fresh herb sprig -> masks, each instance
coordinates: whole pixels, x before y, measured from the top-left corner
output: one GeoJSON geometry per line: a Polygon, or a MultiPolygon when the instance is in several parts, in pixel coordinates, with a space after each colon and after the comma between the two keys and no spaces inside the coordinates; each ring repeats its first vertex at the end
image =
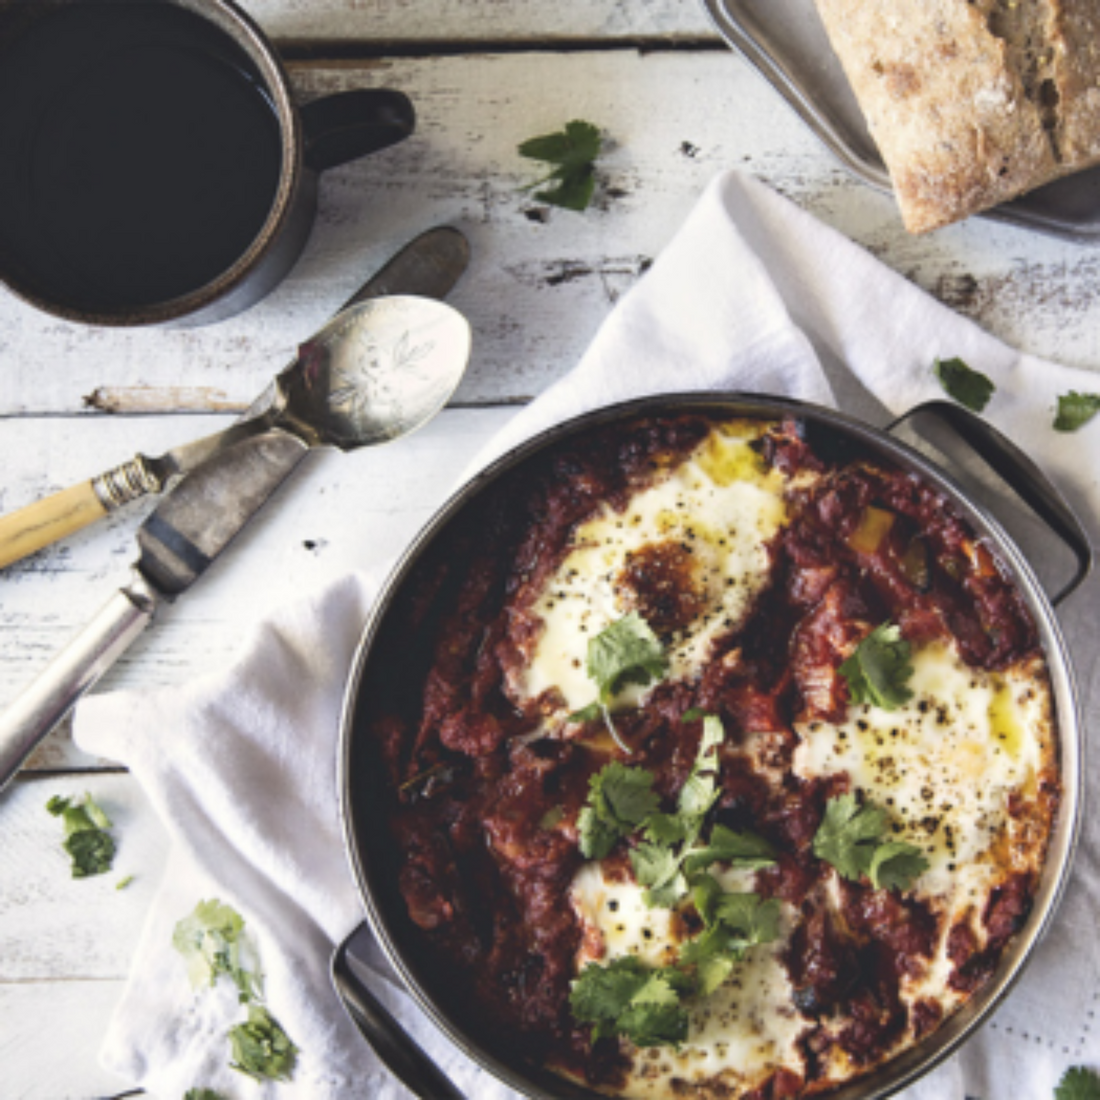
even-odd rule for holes
{"type": "Polygon", "coordinates": [[[996,388],[991,379],[984,374],[972,368],[958,357],[944,360],[936,359],[934,365],[934,372],[946,393],[957,402],[976,413],[982,412],[988,404],[996,388]]]}
{"type": "Polygon", "coordinates": [[[727,893],[711,874],[700,874],[693,879],[692,896],[695,907],[704,923],[705,929],[701,935],[687,942],[679,957],[679,964],[694,967],[698,992],[704,996],[710,995],[728,978],[737,962],[742,961],[748,948],[776,940],[779,934],[780,902],[776,899],[763,900],[755,893],[727,893]]]}
{"type": "Polygon", "coordinates": [[[880,625],[861,641],[854,652],[839,667],[840,674],[846,679],[851,700],[855,703],[867,703],[885,710],[895,710],[913,697],[913,693],[908,685],[913,669],[910,659],[910,646],[902,637],[899,627],[888,622],[880,625]]]}
{"type": "Polygon", "coordinates": [[[654,776],[644,769],[629,767],[613,760],[590,778],[588,802],[578,817],[581,853],[588,859],[603,859],[619,840],[630,835],[658,809],[660,797],[652,790],[654,776]]]}
{"type": "Polygon", "coordinates": [[[580,1022],[593,1024],[593,1040],[623,1035],[639,1047],[677,1045],[687,1039],[688,1017],[681,1004],[681,997],[691,985],[690,978],[673,968],[650,968],[634,956],[628,955],[613,960],[605,965],[590,963],[571,985],[570,1006],[574,1018],[580,1022]]]}
{"type": "Polygon", "coordinates": [[[562,131],[530,139],[519,145],[518,150],[521,156],[555,166],[547,175],[526,189],[531,189],[553,182],[553,187],[535,192],[536,198],[553,205],[581,212],[590,204],[595,188],[595,161],[600,152],[602,142],[599,129],[589,122],[575,120],[566,124],[562,131]]]}
{"type": "Polygon", "coordinates": [[[1058,396],[1058,407],[1053,426],[1056,431],[1067,433],[1076,431],[1100,412],[1100,394],[1072,392],[1058,396]]]}
{"type": "Polygon", "coordinates": [[[257,965],[254,970],[247,964],[254,953],[244,930],[244,920],[235,910],[215,899],[199,902],[191,914],[176,923],[171,944],[185,960],[192,988],[212,987],[221,973],[228,976],[238,988],[238,1000],[244,1004],[262,996],[262,976],[257,965]]]}
{"type": "Polygon", "coordinates": [[[819,858],[831,864],[843,878],[857,882],[865,875],[876,889],[905,889],[930,866],[920,849],[904,842],[883,840],[888,830],[888,816],[885,810],[869,802],[860,805],[853,794],[844,794],[828,800],[824,817],[813,840],[813,852],[819,858]]]}
{"type": "Polygon", "coordinates": [[[645,686],[664,677],[668,670],[668,660],[661,642],[647,622],[637,612],[629,612],[589,640],[586,658],[586,672],[597,688],[597,700],[570,715],[570,720],[577,722],[593,721],[602,714],[609,732],[622,750],[629,753],[630,749],[620,738],[611,718],[609,707],[615,697],[630,683],[645,686]]]}
{"type": "Polygon", "coordinates": [[[591,779],[589,800],[578,819],[582,852],[590,858],[603,858],[620,839],[639,833],[645,837],[629,853],[637,882],[647,888],[643,897],[650,907],[674,908],[689,893],[704,925],[703,933],[686,943],[674,967],[652,968],[630,955],[603,965],[591,962],[573,983],[570,1004],[576,1020],[593,1024],[593,1039],[621,1034],[639,1046],[679,1044],[687,1037],[688,1019],[682,999],[691,995],[709,996],[725,980],[749,947],[778,938],[779,902],[750,893],[728,893],[707,869],[717,861],[752,870],[774,864],[774,851],[763,838],[715,824],[705,844],[700,841],[706,817],[717,800],[718,747],[726,737],[719,717],[692,710],[683,719],[704,722],[695,761],[680,791],[674,813],[661,812],[650,771],[612,761],[591,779]]]}
{"type": "Polygon", "coordinates": [[[1055,1100],[1100,1100],[1100,1076],[1094,1071],[1085,1067],[1076,1066],[1066,1070],[1054,1091],[1055,1100]]]}
{"type": "MultiPolygon", "coordinates": [[[[245,930],[245,920],[232,907],[213,899],[199,902],[194,911],[175,925],[172,945],[184,958],[193,988],[214,986],[220,975],[226,975],[238,989],[238,1002],[248,1005],[248,1019],[228,1031],[232,1057],[231,1067],[258,1080],[288,1081],[293,1075],[298,1049],[278,1022],[262,1003],[262,975],[254,958],[255,952],[245,930]]],[[[210,1090],[192,1090],[200,1096],[210,1090]]]]}
{"type": "Polygon", "coordinates": [[[646,840],[631,851],[631,860],[637,882],[647,888],[643,898],[650,907],[672,908],[688,893],[692,877],[719,860],[751,870],[774,865],[774,853],[765,840],[752,834],[736,832],[717,823],[712,830],[708,844],[696,847],[707,815],[718,798],[717,772],[718,768],[717,748],[724,741],[725,733],[720,718],[708,714],[704,719],[699,748],[691,771],[679,793],[676,812],[672,814],[654,813],[644,822],[643,829],[646,840]]]}
{"type": "Polygon", "coordinates": [[[268,1080],[287,1081],[292,1077],[299,1051],[278,1022],[264,1006],[254,1004],[249,1007],[248,1020],[233,1027],[228,1035],[234,1060],[230,1067],[258,1081],[268,1080]]]}
{"type": "Polygon", "coordinates": [[[698,845],[705,819],[718,798],[717,772],[718,766],[717,748],[726,738],[720,718],[706,714],[694,764],[679,793],[675,812],[660,812],[658,795],[653,791],[654,775],[646,769],[611,761],[589,779],[589,799],[577,819],[581,851],[589,859],[603,859],[619,840],[639,832],[645,837],[631,851],[630,858],[638,884],[647,887],[644,897],[648,906],[671,908],[688,893],[691,878],[716,862],[726,862],[752,870],[773,865],[775,853],[764,839],[750,833],[740,833],[716,823],[706,844],[698,845]]]}
{"type": "Polygon", "coordinates": [[[111,869],[116,851],[115,842],[109,831],[113,823],[89,793],[83,799],[75,802],[62,796],[53,796],[45,806],[52,815],[62,818],[65,832],[63,846],[70,856],[72,878],[80,878],[102,874],[111,869]]]}

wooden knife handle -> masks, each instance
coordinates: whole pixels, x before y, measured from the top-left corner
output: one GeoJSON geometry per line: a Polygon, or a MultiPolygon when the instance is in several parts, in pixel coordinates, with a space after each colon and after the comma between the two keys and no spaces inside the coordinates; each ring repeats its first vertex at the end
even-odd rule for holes
{"type": "Polygon", "coordinates": [[[0,569],[95,522],[107,513],[107,509],[94,490],[91,480],[61,491],[0,518],[0,569]]]}

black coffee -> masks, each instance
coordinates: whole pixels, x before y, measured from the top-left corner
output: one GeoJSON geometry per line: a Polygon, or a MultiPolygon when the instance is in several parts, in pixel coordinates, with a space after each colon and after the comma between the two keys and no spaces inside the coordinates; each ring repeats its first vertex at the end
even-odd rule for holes
{"type": "Polygon", "coordinates": [[[85,310],[147,305],[181,296],[215,279],[249,248],[270,212],[281,172],[281,125],[258,73],[247,55],[206,20],[162,0],[89,4],[76,1],[36,18],[0,47],[0,263],[47,296],[85,310]]]}

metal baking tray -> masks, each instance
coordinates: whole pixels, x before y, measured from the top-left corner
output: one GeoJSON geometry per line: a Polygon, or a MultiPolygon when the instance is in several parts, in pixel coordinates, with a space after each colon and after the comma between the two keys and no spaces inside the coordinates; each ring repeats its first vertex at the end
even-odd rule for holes
{"type": "MultiPolygon", "coordinates": [[[[890,179],[839,61],[831,47],[813,0],[702,0],[720,34],[760,72],[832,152],[861,180],[879,189],[890,191],[890,179]]],[[[1100,166],[1068,176],[979,215],[1083,243],[1100,241],[1100,166]]]]}

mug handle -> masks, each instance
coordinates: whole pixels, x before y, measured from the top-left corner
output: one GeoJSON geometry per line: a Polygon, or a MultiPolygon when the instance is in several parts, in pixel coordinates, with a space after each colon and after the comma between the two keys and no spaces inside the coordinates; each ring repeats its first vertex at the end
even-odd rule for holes
{"type": "Polygon", "coordinates": [[[328,96],[305,104],[299,108],[305,135],[305,164],[313,171],[320,172],[385,148],[407,138],[415,129],[415,111],[409,98],[402,93],[391,89],[359,89],[328,96]]]}

